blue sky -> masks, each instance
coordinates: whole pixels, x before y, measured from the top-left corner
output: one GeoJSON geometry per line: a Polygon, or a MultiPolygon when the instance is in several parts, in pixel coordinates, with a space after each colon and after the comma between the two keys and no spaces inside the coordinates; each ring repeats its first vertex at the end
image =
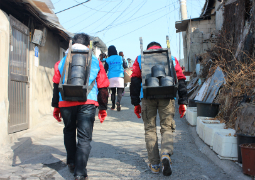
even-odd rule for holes
{"type": "MultiPolygon", "coordinates": [[[[179,33],[176,33],[175,22],[180,20],[180,10],[179,0],[101,0],[92,0],[87,3],[63,12],[57,13],[62,10],[71,7],[86,0],[51,0],[55,7],[54,11],[57,15],[63,27],[72,33],[83,32],[93,36],[99,36],[106,44],[108,48],[111,45],[115,45],[118,52],[123,51],[126,58],[130,58],[134,60],[140,53],[140,48],[139,37],[143,37],[144,50],[149,42],[153,41],[158,41],[165,49],[166,45],[166,35],[168,35],[170,39],[171,49],[171,53],[179,59],[179,33]]],[[[187,0],[187,5],[188,17],[191,18],[199,17],[202,8],[206,0],[187,0]]],[[[183,53],[181,53],[181,58],[183,57],[183,53]]]]}

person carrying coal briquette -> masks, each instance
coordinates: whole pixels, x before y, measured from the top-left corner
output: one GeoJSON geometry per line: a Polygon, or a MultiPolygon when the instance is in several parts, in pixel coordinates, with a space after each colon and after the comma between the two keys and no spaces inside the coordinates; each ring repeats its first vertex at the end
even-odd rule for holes
{"type": "MultiPolygon", "coordinates": [[[[160,161],[162,164],[162,169],[163,175],[168,176],[172,174],[171,162],[171,158],[170,158],[173,153],[173,131],[175,128],[174,113],[175,115],[175,99],[166,98],[164,99],[144,99],[143,96],[142,82],[141,71],[141,56],[138,56],[135,61],[133,65],[133,72],[131,76],[130,94],[131,98],[131,104],[134,105],[134,112],[139,119],[141,113],[144,124],[145,134],[145,139],[149,162],[149,169],[154,173],[159,173],[160,169],[160,161]],[[158,140],[156,130],[156,121],[157,111],[159,112],[161,131],[161,152],[159,155],[158,140]],[[142,102],[142,106],[140,106],[140,102],[142,102]]],[[[174,65],[178,81],[178,92],[179,98],[178,100],[180,117],[182,118],[186,113],[187,95],[186,85],[185,83],[186,77],[183,75],[182,70],[177,59],[172,56],[173,64],[174,65]]],[[[156,49],[162,48],[160,44],[156,42],[152,42],[147,45],[147,50],[156,49]]]]}
{"type": "MultiPolygon", "coordinates": [[[[106,73],[101,61],[96,58],[96,56],[92,55],[91,64],[91,68],[89,78],[89,85],[95,82],[87,97],[87,100],[83,102],[77,101],[64,101],[61,96],[58,89],[62,73],[67,55],[61,60],[56,63],[54,69],[53,84],[54,88],[53,90],[52,107],[54,107],[53,115],[55,119],[59,122],[61,122],[61,115],[64,123],[64,144],[66,149],[67,155],[67,163],[70,171],[74,172],[75,180],[83,180],[88,178],[87,171],[86,167],[90,152],[91,148],[92,135],[96,112],[96,108],[99,108],[98,116],[102,124],[105,119],[107,115],[108,90],[106,89],[109,85],[109,81],[107,77],[106,73]],[[77,137],[76,134],[76,129],[77,131],[77,137]]],[[[72,50],[89,50],[90,43],[90,39],[88,35],[84,33],[80,33],[73,36],[73,41],[72,50]]]]}

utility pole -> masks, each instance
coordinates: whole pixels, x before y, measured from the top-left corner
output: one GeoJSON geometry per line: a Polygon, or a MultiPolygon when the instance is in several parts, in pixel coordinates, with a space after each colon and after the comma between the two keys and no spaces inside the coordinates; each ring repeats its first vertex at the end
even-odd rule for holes
{"type": "MultiPolygon", "coordinates": [[[[183,45],[184,61],[184,65],[185,69],[189,71],[189,65],[188,60],[189,62],[187,55],[187,49],[186,36],[186,32],[182,32],[183,41],[183,45]]],[[[187,19],[187,11],[186,0],[179,0],[180,4],[181,18],[181,20],[187,19]]]]}
{"type": "Polygon", "coordinates": [[[182,20],[187,19],[187,11],[186,0],[178,0],[180,1],[180,5],[181,15],[182,20]]]}

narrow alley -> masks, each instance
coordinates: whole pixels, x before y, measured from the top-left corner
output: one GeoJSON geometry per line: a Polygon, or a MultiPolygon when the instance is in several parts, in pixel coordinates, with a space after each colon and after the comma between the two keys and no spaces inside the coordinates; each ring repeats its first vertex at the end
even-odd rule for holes
{"type": "MultiPolygon", "coordinates": [[[[133,112],[133,107],[130,103],[129,92],[126,92],[122,102],[122,109],[120,112],[110,110],[110,106],[108,103],[108,116],[102,125],[96,116],[93,135],[92,148],[87,168],[88,170],[89,179],[205,179],[203,180],[212,179],[250,179],[243,175],[240,167],[233,162],[225,160],[219,160],[217,156],[198,138],[195,132],[195,128],[188,125],[185,118],[180,119],[177,107],[175,118],[177,126],[175,134],[174,151],[172,158],[173,174],[169,177],[165,177],[161,174],[152,174],[148,167],[147,152],[145,147],[143,123],[141,118],[139,120],[133,112]],[[223,164],[225,171],[221,167],[216,165],[218,161],[223,164]],[[207,156],[210,155],[211,159],[207,156]]],[[[63,124],[57,122],[51,115],[47,115],[40,119],[41,123],[36,128],[29,130],[11,146],[2,148],[0,168],[0,179],[3,180],[43,180],[60,179],[71,180],[73,177],[65,163],[66,162],[65,151],[63,141],[63,124]]],[[[159,125],[158,127],[158,135],[159,133],[159,125]]]]}

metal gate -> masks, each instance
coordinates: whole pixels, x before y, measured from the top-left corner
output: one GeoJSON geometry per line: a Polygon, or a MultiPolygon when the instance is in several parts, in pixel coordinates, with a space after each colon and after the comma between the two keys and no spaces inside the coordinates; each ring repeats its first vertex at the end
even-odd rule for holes
{"type": "Polygon", "coordinates": [[[28,129],[29,124],[28,103],[29,98],[28,89],[28,55],[29,33],[29,29],[23,24],[16,19],[10,15],[10,39],[9,62],[9,75],[8,88],[9,110],[8,133],[11,133],[23,130],[28,129]]]}

